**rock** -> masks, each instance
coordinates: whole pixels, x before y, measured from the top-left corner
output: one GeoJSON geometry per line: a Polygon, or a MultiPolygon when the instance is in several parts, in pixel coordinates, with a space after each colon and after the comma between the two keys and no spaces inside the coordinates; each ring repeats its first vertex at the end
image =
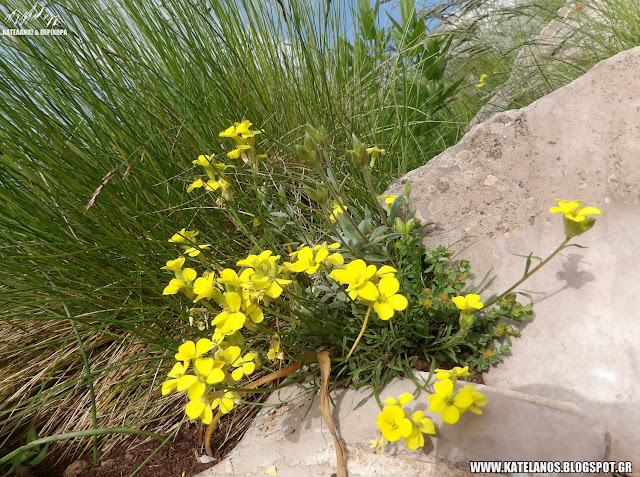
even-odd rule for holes
{"type": "Polygon", "coordinates": [[[90,467],[90,464],[87,462],[82,460],[78,460],[73,462],[64,470],[63,477],[75,477],[81,474],[82,472],[90,467]]]}
{"type": "Polygon", "coordinates": [[[15,473],[16,477],[35,477],[36,475],[33,470],[33,466],[23,463],[16,469],[15,473]]]}
{"type": "MultiPolygon", "coordinates": [[[[390,443],[382,455],[370,449],[370,442],[377,434],[376,418],[380,410],[373,397],[355,411],[357,404],[371,393],[370,389],[337,391],[331,394],[336,406],[333,415],[339,435],[346,445],[349,476],[414,477],[429,475],[439,477],[469,477],[469,460],[603,460],[606,450],[606,434],[582,414],[576,406],[539,397],[478,385],[477,389],[484,393],[489,402],[480,416],[467,412],[454,427],[445,423],[428,411],[427,395],[423,393],[407,406],[408,411],[422,410],[433,419],[439,429],[438,434],[420,450],[413,452],[400,443],[390,443]]],[[[335,470],[335,456],[333,439],[322,419],[317,398],[310,408],[311,397],[307,395],[275,408],[267,407],[260,412],[237,447],[219,464],[201,473],[199,477],[215,477],[228,475],[228,469],[232,469],[235,476],[262,476],[267,469],[276,466],[278,477],[325,477],[335,470]]],[[[396,397],[405,392],[415,393],[415,386],[410,379],[395,380],[383,390],[381,398],[396,397]]],[[[277,403],[300,392],[298,388],[290,387],[270,396],[268,402],[277,403]]],[[[418,379],[427,380],[428,373],[416,372],[418,379]]]]}
{"type": "Polygon", "coordinates": [[[640,267],[640,158],[640,47],[605,60],[577,80],[523,109],[499,113],[486,122],[473,127],[458,144],[392,184],[388,193],[400,193],[410,179],[414,196],[409,205],[423,222],[436,222],[425,239],[427,246],[450,245],[467,235],[473,237],[455,246],[458,259],[469,259],[477,282],[493,266],[493,278],[481,293],[483,297],[504,291],[522,276],[525,260],[512,254],[530,254],[545,257],[563,241],[562,216],[548,213],[556,198],[580,199],[603,210],[594,228],[573,241],[589,248],[567,248],[518,289],[534,296],[534,319],[521,326],[522,338],[514,340],[511,356],[484,376],[485,384],[575,403],[608,430],[612,438],[608,460],[634,461],[634,475],[640,475],[640,407],[638,401],[640,394],[640,267]]]}

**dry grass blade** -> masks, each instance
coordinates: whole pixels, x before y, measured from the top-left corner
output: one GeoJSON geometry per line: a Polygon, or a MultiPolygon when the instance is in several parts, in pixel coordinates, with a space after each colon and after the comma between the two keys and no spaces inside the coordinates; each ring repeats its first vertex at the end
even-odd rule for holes
{"type": "Polygon", "coordinates": [[[333,420],[329,399],[329,380],[331,368],[329,353],[326,351],[318,352],[318,361],[321,372],[320,404],[322,417],[334,438],[337,464],[337,477],[346,477],[346,473],[345,450],[337,434],[333,420]]]}

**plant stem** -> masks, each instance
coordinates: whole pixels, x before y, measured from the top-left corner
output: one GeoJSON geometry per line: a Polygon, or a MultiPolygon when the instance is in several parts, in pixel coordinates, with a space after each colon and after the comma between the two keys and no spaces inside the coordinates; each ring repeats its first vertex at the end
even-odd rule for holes
{"type": "Polygon", "coordinates": [[[567,237],[557,249],[549,255],[546,259],[541,262],[534,268],[530,271],[524,274],[522,278],[507,290],[503,293],[497,297],[491,300],[486,304],[485,303],[484,308],[487,308],[502,299],[516,288],[547,263],[561,251],[573,237],[567,237]]]}
{"type": "Polygon", "coordinates": [[[354,351],[360,340],[366,328],[372,307],[370,306],[369,306],[364,319],[362,327],[358,336],[350,351],[345,359],[345,363],[348,360],[354,351]]]}
{"type": "Polygon", "coordinates": [[[366,185],[373,197],[375,201],[377,207],[383,219],[387,218],[387,213],[382,207],[378,199],[378,195],[374,188],[369,174],[367,169],[367,165],[365,165],[361,168],[366,185]]]}
{"type": "MultiPolygon", "coordinates": [[[[337,192],[334,188],[332,183],[329,180],[326,174],[322,168],[320,168],[319,172],[329,191],[335,201],[343,210],[343,214],[362,238],[365,244],[369,245],[369,240],[360,229],[353,218],[351,216],[346,210],[346,205],[342,201],[337,192]]],[[[332,173],[335,182],[335,174],[332,173]]],[[[327,164],[329,164],[328,159],[326,160],[327,164]]],[[[329,170],[332,171],[332,170],[329,165],[329,170]]],[[[337,219],[337,213],[336,216],[337,219]]]]}

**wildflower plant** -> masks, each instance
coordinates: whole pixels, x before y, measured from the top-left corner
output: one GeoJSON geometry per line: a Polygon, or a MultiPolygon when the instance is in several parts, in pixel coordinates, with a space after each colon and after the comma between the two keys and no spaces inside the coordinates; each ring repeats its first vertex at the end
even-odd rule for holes
{"type": "MultiPolygon", "coordinates": [[[[474,292],[481,286],[468,283],[470,263],[452,260],[453,250],[443,247],[427,249],[421,243],[423,225],[404,207],[412,194],[409,181],[403,194],[381,195],[372,182],[369,170],[386,159],[386,151],[352,137],[353,149],[345,153],[356,173],[341,178],[335,169],[327,131],[307,126],[302,143],[294,149],[301,161],[311,168],[307,175],[308,184],[301,188],[315,220],[324,223],[324,232],[314,237],[292,219],[294,212],[288,192],[278,189],[272,194],[263,182],[264,154],[258,154],[260,131],[246,119],[223,130],[219,135],[234,142],[226,158],[236,164],[218,161],[213,154],[200,156],[193,162],[204,169],[207,177],[197,178],[187,188],[190,194],[202,194],[200,201],[211,201],[227,220],[223,223],[248,237],[254,246],[232,264],[215,252],[216,241],[205,239],[213,231],[180,230],[168,240],[179,247],[180,255],[167,261],[163,269],[172,275],[162,293],[184,299],[192,314],[197,312],[207,322],[179,347],[167,379],[162,386],[163,396],[177,391],[186,394],[185,415],[212,428],[220,417],[232,411],[249,389],[286,376],[298,383],[316,372],[313,367],[300,371],[302,361],[315,359],[319,349],[329,354],[332,363],[331,386],[373,386],[373,394],[378,398],[382,386],[395,376],[410,375],[419,358],[435,368],[440,363],[452,365],[450,370],[437,369],[429,409],[449,424],[455,424],[467,410],[479,414],[487,399],[472,386],[456,387],[457,380],[486,369],[509,350],[510,337],[520,334],[510,323],[522,321],[532,314],[532,303],[520,305],[513,290],[578,235],[593,225],[597,209],[559,200],[556,212],[564,213],[567,238],[557,251],[530,271],[531,254],[522,280],[501,295],[484,299],[474,292]],[[363,196],[349,195],[348,180],[362,180],[369,194],[363,196]]],[[[408,394],[385,401],[377,423],[382,435],[372,444],[380,451],[387,443],[402,440],[412,450],[424,446],[424,436],[435,433],[434,423],[421,411],[410,413],[403,408],[414,396],[408,394]]]]}

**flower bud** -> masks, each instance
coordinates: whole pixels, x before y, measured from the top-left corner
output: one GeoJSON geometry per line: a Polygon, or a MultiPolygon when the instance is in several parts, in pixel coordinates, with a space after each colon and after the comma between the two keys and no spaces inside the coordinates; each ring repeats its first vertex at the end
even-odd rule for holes
{"type": "Polygon", "coordinates": [[[316,149],[314,144],[305,138],[305,146],[299,145],[295,146],[296,151],[304,163],[313,168],[320,168],[322,164],[321,158],[316,149]]]}
{"type": "Polygon", "coordinates": [[[357,137],[352,133],[353,145],[353,150],[347,151],[351,153],[353,163],[360,168],[365,168],[369,161],[369,154],[365,145],[361,143],[357,137]]]}
{"type": "Polygon", "coordinates": [[[320,148],[326,148],[328,144],[328,138],[326,130],[322,125],[319,129],[316,129],[310,125],[307,125],[307,133],[316,143],[320,148]]]}
{"type": "Polygon", "coordinates": [[[462,310],[460,314],[459,323],[461,328],[463,329],[467,329],[473,325],[474,319],[472,312],[469,310],[462,310]]]}
{"type": "Polygon", "coordinates": [[[304,186],[304,192],[313,200],[321,205],[327,204],[328,198],[328,188],[320,184],[318,184],[316,191],[309,187],[304,186]]]}
{"type": "Polygon", "coordinates": [[[595,223],[595,219],[591,218],[586,218],[579,222],[564,217],[564,229],[566,237],[569,238],[580,235],[592,228],[595,223]]]}
{"type": "Polygon", "coordinates": [[[403,234],[406,232],[406,226],[404,222],[398,217],[396,217],[394,225],[394,228],[396,232],[403,234]]]}
{"type": "Polygon", "coordinates": [[[415,225],[415,221],[414,219],[410,219],[410,220],[406,222],[406,232],[408,233],[413,229],[415,225]]]}
{"type": "Polygon", "coordinates": [[[407,180],[405,186],[405,195],[407,202],[409,201],[411,193],[411,181],[409,180],[407,180]]]}

